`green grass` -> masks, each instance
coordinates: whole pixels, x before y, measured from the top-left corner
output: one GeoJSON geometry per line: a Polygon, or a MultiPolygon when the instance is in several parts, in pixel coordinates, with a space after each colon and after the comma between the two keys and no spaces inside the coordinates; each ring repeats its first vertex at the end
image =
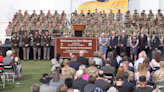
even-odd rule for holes
{"type": "Polygon", "coordinates": [[[51,62],[49,61],[36,61],[30,60],[32,61],[21,61],[22,67],[22,76],[20,81],[19,82],[18,78],[16,78],[14,83],[11,81],[7,81],[7,84],[4,89],[1,85],[0,88],[0,92],[31,92],[30,89],[31,85],[36,83],[40,85],[41,84],[39,80],[42,76],[45,72],[46,73],[50,74],[51,68],[51,62]],[[15,87],[16,83],[21,83],[21,86],[23,87],[15,87]]]}

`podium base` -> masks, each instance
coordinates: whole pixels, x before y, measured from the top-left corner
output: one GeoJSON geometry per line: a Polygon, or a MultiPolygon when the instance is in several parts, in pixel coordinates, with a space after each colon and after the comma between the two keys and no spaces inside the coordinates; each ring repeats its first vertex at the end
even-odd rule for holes
{"type": "Polygon", "coordinates": [[[75,31],[75,37],[82,37],[82,31],[75,31]]]}

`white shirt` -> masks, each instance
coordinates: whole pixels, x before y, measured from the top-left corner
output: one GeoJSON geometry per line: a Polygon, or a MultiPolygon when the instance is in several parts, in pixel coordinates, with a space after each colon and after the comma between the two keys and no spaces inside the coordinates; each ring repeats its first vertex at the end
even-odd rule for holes
{"type": "Polygon", "coordinates": [[[142,57],[140,58],[139,59],[135,61],[134,65],[136,72],[138,69],[138,67],[139,63],[143,63],[143,62],[145,58],[142,57]]]}
{"type": "Polygon", "coordinates": [[[122,59],[118,54],[116,58],[118,65],[119,63],[122,59]]]}

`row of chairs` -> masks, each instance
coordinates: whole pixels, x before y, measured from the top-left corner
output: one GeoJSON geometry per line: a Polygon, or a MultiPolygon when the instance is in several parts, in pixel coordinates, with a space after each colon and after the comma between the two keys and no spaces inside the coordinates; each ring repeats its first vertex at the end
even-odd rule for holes
{"type": "Polygon", "coordinates": [[[13,68],[13,66],[9,65],[4,65],[1,63],[0,62],[0,67],[4,68],[2,69],[0,69],[0,76],[1,78],[0,79],[2,80],[2,84],[0,84],[1,87],[2,85],[4,89],[6,84],[7,84],[6,79],[8,81],[12,80],[14,84],[14,82],[16,77],[15,72],[13,68]],[[7,75],[11,75],[12,77],[12,79],[7,79],[7,75]],[[5,70],[12,70],[12,72],[8,72],[5,70]]]}

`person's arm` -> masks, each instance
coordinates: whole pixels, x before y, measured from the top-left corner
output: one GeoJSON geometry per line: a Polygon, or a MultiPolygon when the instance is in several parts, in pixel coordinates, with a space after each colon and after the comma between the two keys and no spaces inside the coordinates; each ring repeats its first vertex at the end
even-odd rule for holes
{"type": "Polygon", "coordinates": [[[137,41],[137,42],[135,46],[134,47],[138,46],[139,42],[138,38],[137,41]]]}
{"type": "Polygon", "coordinates": [[[16,57],[18,58],[18,62],[20,65],[20,57],[16,57]]]}
{"type": "Polygon", "coordinates": [[[147,37],[145,34],[145,46],[148,46],[147,37]]]}
{"type": "Polygon", "coordinates": [[[130,41],[130,46],[133,47],[131,38],[130,41]]]}
{"type": "Polygon", "coordinates": [[[118,46],[118,37],[116,35],[116,46],[118,46]]]}

